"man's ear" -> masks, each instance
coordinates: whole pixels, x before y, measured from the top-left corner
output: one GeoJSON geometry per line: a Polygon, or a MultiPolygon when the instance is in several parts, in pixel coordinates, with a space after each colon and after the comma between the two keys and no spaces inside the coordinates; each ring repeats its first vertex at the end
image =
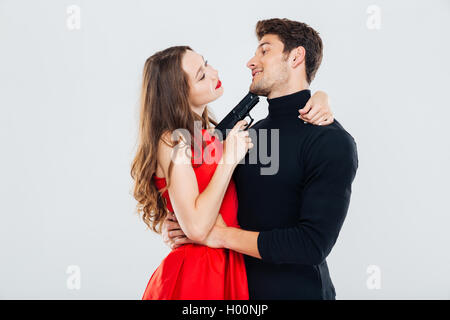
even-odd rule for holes
{"type": "Polygon", "coordinates": [[[305,51],[304,47],[300,46],[292,50],[291,54],[292,56],[291,64],[293,68],[297,68],[296,67],[304,62],[305,62],[306,51],[305,51]]]}

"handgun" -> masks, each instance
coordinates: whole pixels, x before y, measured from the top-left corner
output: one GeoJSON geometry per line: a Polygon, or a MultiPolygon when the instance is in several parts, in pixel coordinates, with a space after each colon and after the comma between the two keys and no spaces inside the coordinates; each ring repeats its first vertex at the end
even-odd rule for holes
{"type": "Polygon", "coordinates": [[[227,131],[229,131],[235,126],[238,121],[242,120],[248,116],[252,121],[243,129],[247,130],[253,122],[254,120],[249,113],[252,109],[259,101],[259,96],[250,92],[226,115],[226,117],[219,123],[218,123],[215,129],[221,132],[222,139],[225,140],[228,133],[227,131]]]}

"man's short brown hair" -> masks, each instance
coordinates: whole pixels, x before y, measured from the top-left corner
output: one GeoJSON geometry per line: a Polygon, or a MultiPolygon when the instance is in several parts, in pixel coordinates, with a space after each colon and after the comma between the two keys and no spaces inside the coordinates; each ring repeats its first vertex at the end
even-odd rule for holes
{"type": "Polygon", "coordinates": [[[283,53],[288,54],[293,49],[299,46],[305,47],[306,55],[305,60],[307,80],[309,84],[313,80],[322,60],[323,52],[323,46],[322,41],[317,31],[316,31],[305,23],[294,21],[287,19],[281,19],[276,18],[272,19],[258,21],[256,27],[256,34],[259,41],[265,34],[274,34],[278,36],[280,40],[284,45],[283,53]]]}

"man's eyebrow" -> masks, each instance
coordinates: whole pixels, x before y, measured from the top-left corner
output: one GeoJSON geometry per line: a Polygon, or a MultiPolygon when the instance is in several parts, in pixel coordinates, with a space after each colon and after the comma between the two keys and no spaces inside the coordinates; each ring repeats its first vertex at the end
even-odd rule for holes
{"type": "MultiPolygon", "coordinates": [[[[202,66],[199,67],[201,68],[199,68],[195,77],[196,79],[198,76],[198,75],[202,68],[202,66]]],[[[203,56],[202,55],[203,60],[205,60],[203,56]]]]}
{"type": "Polygon", "coordinates": [[[264,45],[269,44],[267,45],[272,45],[268,42],[264,42],[260,44],[259,43],[258,49],[264,45]]]}

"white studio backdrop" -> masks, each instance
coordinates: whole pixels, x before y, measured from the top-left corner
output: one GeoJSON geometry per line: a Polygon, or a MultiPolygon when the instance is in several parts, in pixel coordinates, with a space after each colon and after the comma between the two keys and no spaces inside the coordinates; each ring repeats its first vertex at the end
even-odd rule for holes
{"type": "MultiPolygon", "coordinates": [[[[0,0],[0,299],[140,299],[152,273],[169,251],[160,236],[149,231],[135,213],[130,167],[136,144],[139,94],[142,69],[146,58],[157,51],[173,45],[188,45],[201,54],[218,70],[225,90],[224,96],[210,105],[218,119],[222,119],[248,91],[251,75],[246,66],[257,46],[254,28],[258,20],[276,17],[306,22],[321,33],[324,44],[324,59],[311,89],[326,91],[330,96],[335,117],[356,140],[359,154],[359,169],[354,183],[350,208],[339,238],[328,260],[331,276],[337,291],[337,299],[450,299],[449,206],[450,151],[448,122],[450,117],[448,89],[450,81],[450,1],[260,1],[62,1],[0,0]]],[[[267,102],[263,99],[252,112],[256,121],[267,115],[267,102]]]]}

